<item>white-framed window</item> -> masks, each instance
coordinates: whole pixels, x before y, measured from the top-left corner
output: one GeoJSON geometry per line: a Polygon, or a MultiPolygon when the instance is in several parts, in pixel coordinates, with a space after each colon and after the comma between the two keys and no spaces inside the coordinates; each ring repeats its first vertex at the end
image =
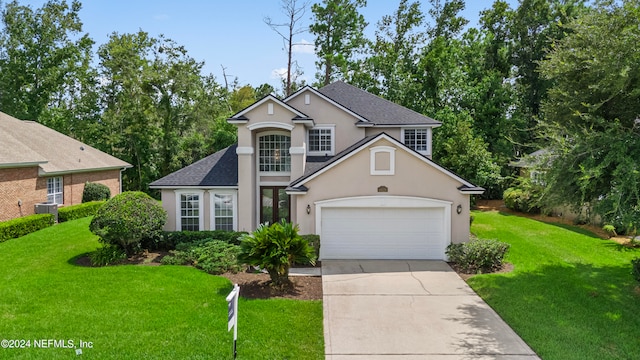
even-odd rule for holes
{"type": "Polygon", "coordinates": [[[64,204],[63,187],[63,177],[51,177],[47,179],[47,203],[54,203],[60,205],[64,204]]]}
{"type": "Polygon", "coordinates": [[[333,126],[319,126],[308,130],[308,155],[334,155],[335,143],[334,131],[335,127],[333,126]]]}
{"type": "Polygon", "coordinates": [[[203,191],[176,191],[176,228],[182,231],[198,231],[203,230],[204,225],[203,222],[203,191]]]}
{"type": "Polygon", "coordinates": [[[421,154],[430,155],[430,128],[414,128],[412,129],[403,129],[403,141],[405,145],[421,153],[421,154]]]}
{"type": "Polygon", "coordinates": [[[291,170],[291,157],[289,151],[291,144],[291,136],[280,133],[266,133],[259,136],[258,139],[259,165],[258,163],[259,172],[282,173],[289,173],[291,170]]]}
{"type": "Polygon", "coordinates": [[[237,228],[237,194],[235,191],[213,190],[209,190],[211,206],[211,230],[218,230],[235,231],[237,228]]]}

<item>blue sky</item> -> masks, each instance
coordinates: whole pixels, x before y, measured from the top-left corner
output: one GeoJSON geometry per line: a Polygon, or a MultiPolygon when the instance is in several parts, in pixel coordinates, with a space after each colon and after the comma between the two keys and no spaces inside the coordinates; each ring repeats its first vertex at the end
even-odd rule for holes
{"type": "MultiPolygon", "coordinates": [[[[286,67],[286,56],[281,38],[264,23],[263,19],[268,16],[276,22],[286,21],[282,13],[280,0],[127,0],[84,0],[80,14],[84,29],[98,45],[105,43],[112,32],[131,33],[141,29],[153,36],[163,35],[186,47],[190,56],[199,61],[205,61],[204,74],[213,73],[219,83],[223,83],[221,66],[225,66],[227,74],[237,78],[241,85],[248,84],[256,86],[267,82],[279,89],[280,83],[275,72],[286,67]]],[[[366,32],[372,38],[376,23],[384,16],[392,14],[398,8],[399,0],[367,0],[368,6],[361,11],[369,23],[366,32]]],[[[302,68],[306,81],[313,81],[316,70],[314,62],[313,45],[300,47],[293,57],[302,68]]],[[[473,26],[477,23],[480,11],[491,6],[494,1],[468,0],[464,14],[473,26]]],[[[294,39],[296,43],[313,43],[313,35],[304,32],[294,39]]],[[[23,0],[19,2],[36,8],[41,6],[46,0],[23,0]]],[[[310,8],[305,15],[303,24],[306,28],[312,22],[310,8]]],[[[429,7],[428,1],[422,0],[422,10],[426,14],[429,7]]],[[[517,6],[518,0],[508,0],[512,7],[517,6]]]]}

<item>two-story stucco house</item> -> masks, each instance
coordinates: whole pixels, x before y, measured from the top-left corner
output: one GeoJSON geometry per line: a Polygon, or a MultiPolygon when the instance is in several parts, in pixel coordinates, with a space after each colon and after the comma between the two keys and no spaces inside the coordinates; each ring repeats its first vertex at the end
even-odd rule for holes
{"type": "Polygon", "coordinates": [[[445,249],[448,244],[469,240],[469,212],[470,196],[484,191],[437,164],[431,159],[432,131],[441,124],[437,121],[342,82],[335,82],[318,90],[308,86],[282,100],[269,95],[231,117],[228,121],[238,127],[238,144],[225,149],[152,183],[151,188],[161,189],[163,205],[169,214],[166,230],[199,230],[220,229],[252,231],[261,223],[272,223],[285,219],[300,225],[300,233],[320,234],[320,259],[445,259],[445,249]]]}

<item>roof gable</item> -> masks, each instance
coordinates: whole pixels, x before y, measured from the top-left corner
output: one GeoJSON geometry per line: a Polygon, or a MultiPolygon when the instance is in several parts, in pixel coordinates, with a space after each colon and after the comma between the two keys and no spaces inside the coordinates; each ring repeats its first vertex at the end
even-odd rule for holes
{"type": "Polygon", "coordinates": [[[208,156],[194,163],[151,183],[149,188],[169,188],[192,187],[237,186],[238,180],[238,158],[236,153],[237,145],[236,144],[208,156]]]}
{"type": "Polygon", "coordinates": [[[341,81],[336,81],[317,90],[317,91],[333,101],[377,126],[414,126],[418,125],[435,127],[441,125],[441,123],[429,117],[377,96],[341,81]]]}
{"type": "Polygon", "coordinates": [[[303,186],[311,180],[323,174],[332,168],[345,161],[357,153],[364,150],[374,143],[381,139],[384,139],[413,156],[417,158],[427,165],[451,178],[461,184],[460,190],[464,192],[474,193],[483,192],[484,189],[476,186],[452,172],[440,166],[432,160],[410,148],[385,133],[381,133],[377,135],[364,138],[327,161],[321,164],[314,164],[311,170],[301,177],[291,183],[290,188],[294,189],[303,186]]]}
{"type": "Polygon", "coordinates": [[[240,120],[247,121],[249,120],[245,115],[253,110],[266,103],[272,101],[277,104],[294,113],[296,118],[308,118],[305,114],[291,106],[287,104],[273,95],[269,94],[256,102],[237,113],[231,116],[229,120],[240,120]]]}
{"type": "Polygon", "coordinates": [[[0,112],[0,144],[3,144],[3,150],[0,154],[0,167],[8,167],[32,165],[38,165],[41,173],[51,175],[65,173],[127,168],[132,166],[123,161],[90,146],[36,122],[20,120],[0,112]]]}
{"type": "Polygon", "coordinates": [[[310,92],[314,94],[338,108],[352,116],[353,116],[360,121],[365,122],[369,121],[364,117],[346,107],[330,98],[325,95],[312,87],[307,85],[296,92],[283,100],[284,102],[288,102],[306,92],[310,92]]]}

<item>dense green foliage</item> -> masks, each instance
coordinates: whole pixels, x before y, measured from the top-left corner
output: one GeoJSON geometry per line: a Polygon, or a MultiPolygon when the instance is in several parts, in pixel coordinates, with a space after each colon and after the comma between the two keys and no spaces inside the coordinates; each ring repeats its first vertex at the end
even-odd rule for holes
{"type": "Polygon", "coordinates": [[[93,201],[89,202],[84,202],[80,204],[67,206],[58,208],[58,221],[63,222],[73,220],[95,215],[102,205],[104,205],[106,201],[93,201]]]}
{"type": "MultiPolygon", "coordinates": [[[[127,359],[231,359],[232,334],[227,331],[227,303],[225,299],[233,286],[226,278],[210,275],[187,266],[112,266],[96,269],[77,265],[75,260],[99,247],[97,237],[87,230],[91,219],[86,218],[60,224],[14,240],[0,243],[0,334],[6,339],[73,339],[77,347],[80,340],[93,342],[93,348],[84,347],[82,356],[77,356],[74,348],[45,348],[1,349],[0,358],[21,359],[48,359],[55,360],[82,357],[108,360],[127,359]]],[[[289,299],[247,299],[240,297],[239,304],[238,359],[324,359],[322,301],[297,301],[289,299]]]]}
{"type": "Polygon", "coordinates": [[[632,274],[636,281],[640,282],[640,258],[636,258],[631,261],[632,269],[632,274]]]}
{"type": "Polygon", "coordinates": [[[323,0],[321,4],[317,3],[312,5],[311,9],[313,13],[314,22],[309,29],[311,33],[315,35],[315,52],[319,59],[316,63],[320,71],[315,75],[320,85],[327,85],[336,80],[342,78],[350,71],[355,70],[349,67],[353,62],[354,55],[365,46],[364,28],[367,24],[363,15],[358,13],[358,8],[366,7],[366,0],[323,0]]]}
{"type": "Polygon", "coordinates": [[[86,182],[84,186],[82,200],[83,203],[87,202],[107,200],[111,198],[111,192],[108,186],[100,183],[96,183],[86,182]]]}
{"type": "Polygon", "coordinates": [[[142,242],[146,239],[153,239],[161,236],[163,227],[167,218],[166,212],[158,202],[142,192],[124,192],[107,201],[98,211],[92,220],[90,226],[90,231],[99,236],[101,243],[119,246],[129,256],[142,250],[142,242]]]}
{"type": "Polygon", "coordinates": [[[502,269],[503,260],[510,246],[509,244],[497,240],[483,239],[473,239],[465,243],[451,244],[446,248],[446,253],[450,261],[454,263],[465,273],[487,273],[502,269]]]}
{"type": "Polygon", "coordinates": [[[276,286],[282,286],[289,283],[289,268],[293,263],[306,264],[315,264],[315,260],[314,249],[309,245],[307,241],[298,234],[298,226],[283,220],[279,223],[275,223],[270,226],[261,223],[256,230],[250,234],[245,234],[241,236],[241,241],[240,245],[241,249],[238,259],[245,264],[257,266],[268,271],[273,285],[276,286]]]}
{"type": "Polygon", "coordinates": [[[517,181],[510,188],[506,189],[503,195],[505,206],[510,209],[526,213],[532,213],[536,214],[541,212],[541,208],[540,199],[543,189],[544,188],[540,185],[533,184],[530,179],[526,177],[522,177],[517,181]]]}
{"type": "Polygon", "coordinates": [[[104,266],[117,264],[122,261],[127,259],[127,255],[125,251],[120,247],[115,245],[108,244],[104,244],[103,246],[88,254],[91,261],[92,265],[97,266],[104,266]]]}
{"type": "Polygon", "coordinates": [[[552,204],[563,203],[571,205],[575,209],[587,207],[602,218],[603,222],[614,225],[618,233],[635,233],[640,225],[640,122],[640,54],[636,51],[640,38],[640,2],[636,0],[628,0],[620,2],[602,2],[587,11],[575,21],[565,25],[565,30],[568,34],[564,39],[556,43],[553,50],[541,65],[543,77],[553,83],[543,107],[546,117],[541,129],[543,136],[549,140],[547,146],[553,155],[547,174],[546,201],[552,204]]]}
{"type": "Polygon", "coordinates": [[[47,227],[54,225],[54,214],[35,214],[18,218],[3,222],[0,222],[0,242],[20,237],[47,227]]]}
{"type": "Polygon", "coordinates": [[[144,247],[148,249],[155,249],[172,250],[177,248],[180,244],[187,243],[194,243],[209,239],[219,240],[234,245],[239,245],[240,241],[239,239],[241,235],[246,234],[246,232],[238,232],[218,230],[214,230],[210,231],[184,231],[164,232],[158,243],[151,247],[144,247]]]}
{"type": "Polygon", "coordinates": [[[638,256],[639,249],[631,249],[610,240],[605,240],[582,228],[560,224],[543,222],[497,212],[474,212],[475,218],[471,231],[481,238],[494,238],[512,245],[504,260],[514,265],[511,272],[472,276],[467,282],[523,339],[543,359],[584,360],[633,359],[640,351],[640,345],[636,335],[640,330],[640,320],[637,315],[640,310],[637,291],[638,284],[632,276],[630,261],[638,256]]]}
{"type": "Polygon", "coordinates": [[[240,271],[241,267],[238,263],[237,257],[240,250],[239,246],[221,240],[207,239],[189,243],[181,243],[176,246],[176,250],[172,251],[172,255],[165,256],[161,261],[164,265],[191,265],[208,273],[213,274],[221,274],[227,272],[235,272],[240,271]]]}

